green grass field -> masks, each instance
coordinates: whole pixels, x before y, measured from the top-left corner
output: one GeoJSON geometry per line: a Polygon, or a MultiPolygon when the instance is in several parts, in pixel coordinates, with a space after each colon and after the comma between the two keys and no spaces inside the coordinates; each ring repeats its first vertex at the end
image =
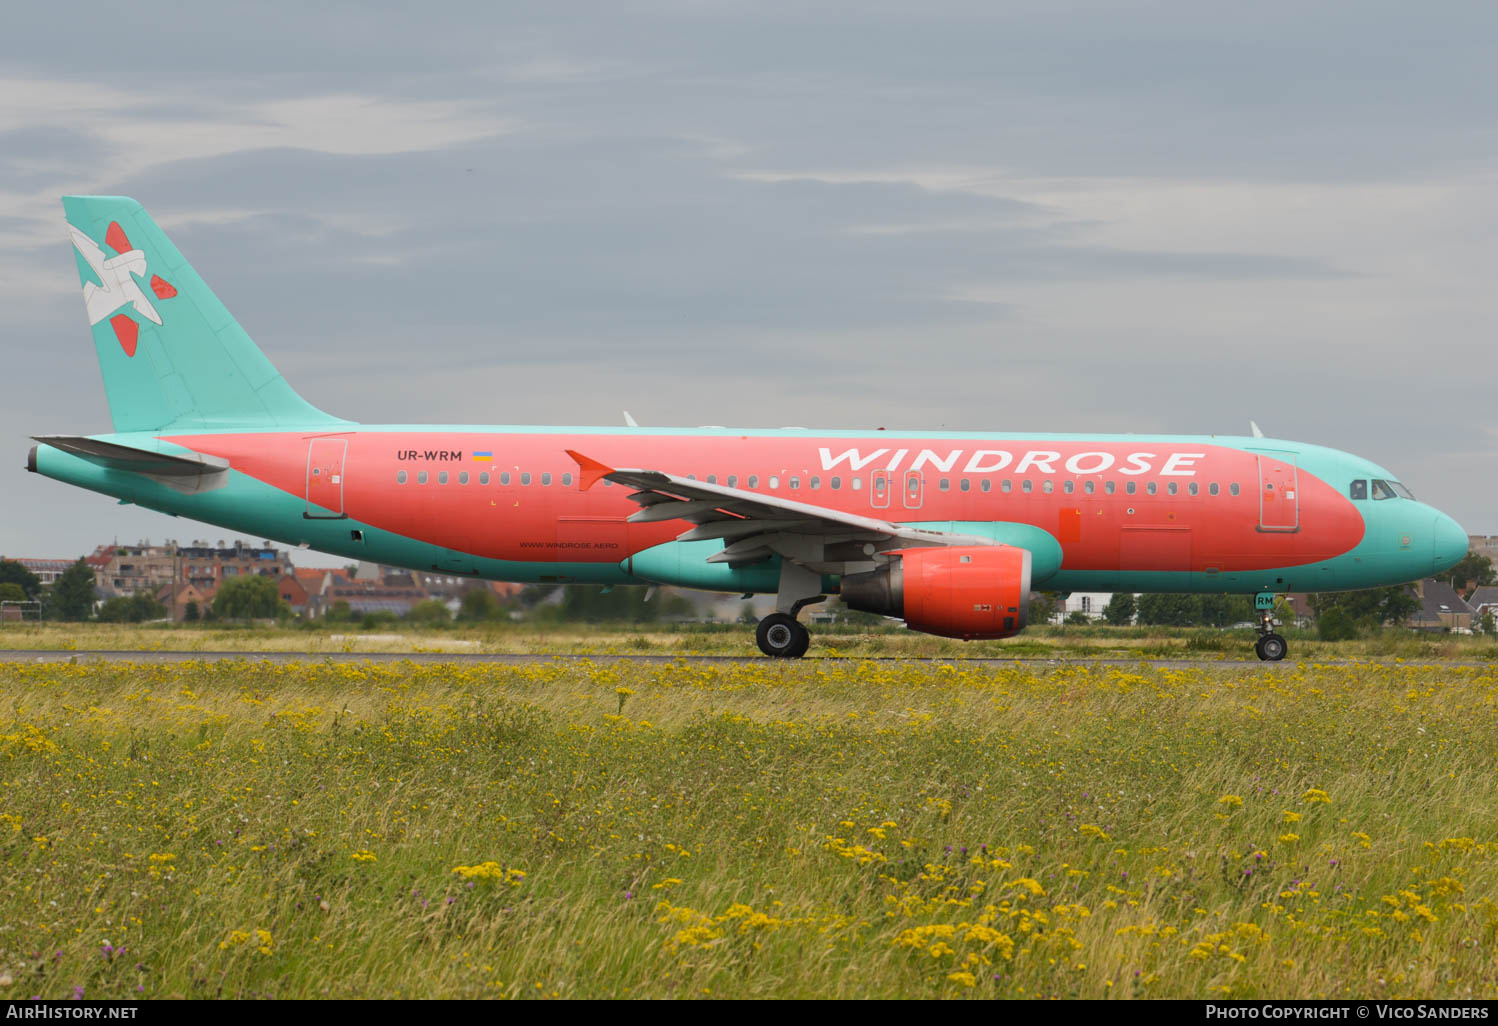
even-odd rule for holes
{"type": "MultiPolygon", "coordinates": [[[[500,623],[433,628],[398,622],[364,630],[356,624],[341,626],[320,621],[304,624],[129,625],[98,623],[0,623],[0,658],[5,650],[84,650],[324,653],[451,653],[621,655],[723,655],[759,658],[752,626],[721,624],[571,624],[500,623]]],[[[1014,639],[989,642],[964,642],[916,633],[894,624],[879,629],[813,625],[810,655],[895,658],[1177,658],[1232,661],[1253,660],[1254,631],[1200,628],[1077,626],[1033,626],[1014,639]]],[[[1498,638],[1479,635],[1427,634],[1391,628],[1354,641],[1320,642],[1312,630],[1283,629],[1293,657],[1311,660],[1383,659],[1488,661],[1498,658],[1498,638]]]]}
{"type": "Polygon", "coordinates": [[[1061,997],[1498,996],[1498,676],[1490,666],[1288,665],[1166,670],[1075,665],[1046,669],[855,661],[799,664],[283,665],[249,661],[182,665],[0,664],[0,997],[632,996],[1061,997]]]}

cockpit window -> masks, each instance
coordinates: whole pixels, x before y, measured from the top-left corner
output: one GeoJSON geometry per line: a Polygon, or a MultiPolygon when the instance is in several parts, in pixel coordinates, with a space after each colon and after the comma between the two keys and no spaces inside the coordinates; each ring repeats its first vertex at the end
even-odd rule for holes
{"type": "Polygon", "coordinates": [[[1387,481],[1379,479],[1375,479],[1371,481],[1372,491],[1372,498],[1375,500],[1383,500],[1396,498],[1397,496],[1394,490],[1387,481]]]}
{"type": "Polygon", "coordinates": [[[1367,481],[1363,479],[1357,479],[1352,481],[1349,487],[1349,495],[1352,500],[1365,500],[1367,497],[1367,481]]]}
{"type": "Polygon", "coordinates": [[[1394,482],[1389,482],[1390,486],[1402,497],[1413,501],[1415,498],[1408,488],[1396,481],[1394,482]]]}

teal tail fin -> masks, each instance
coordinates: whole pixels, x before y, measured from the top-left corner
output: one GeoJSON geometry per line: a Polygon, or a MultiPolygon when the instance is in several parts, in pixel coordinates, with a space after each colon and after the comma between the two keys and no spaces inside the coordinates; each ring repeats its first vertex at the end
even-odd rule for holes
{"type": "Polygon", "coordinates": [[[66,196],[63,202],[113,422],[117,432],[230,428],[326,428],[347,423],[312,407],[289,385],[138,202],[125,197],[66,196]]]}

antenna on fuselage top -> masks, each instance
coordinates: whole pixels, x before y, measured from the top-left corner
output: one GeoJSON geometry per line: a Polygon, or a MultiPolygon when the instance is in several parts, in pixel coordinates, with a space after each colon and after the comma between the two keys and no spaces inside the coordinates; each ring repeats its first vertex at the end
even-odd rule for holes
{"type": "Polygon", "coordinates": [[[1255,421],[1250,420],[1250,424],[1252,436],[1256,438],[1260,438],[1265,437],[1255,421]]]}

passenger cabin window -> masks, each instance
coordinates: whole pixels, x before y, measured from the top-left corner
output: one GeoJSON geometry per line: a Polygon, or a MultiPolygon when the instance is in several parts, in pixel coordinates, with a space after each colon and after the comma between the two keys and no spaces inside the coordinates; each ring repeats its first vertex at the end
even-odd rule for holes
{"type": "Polygon", "coordinates": [[[834,476],[829,479],[829,485],[832,490],[839,490],[841,487],[841,478],[837,476],[834,476]]]}
{"type": "Polygon", "coordinates": [[[939,490],[944,491],[950,491],[950,481],[946,478],[941,478],[939,481],[939,490]]]}
{"type": "Polygon", "coordinates": [[[469,473],[465,471],[458,474],[458,483],[461,485],[465,485],[469,483],[469,473]]]}
{"type": "Polygon", "coordinates": [[[572,476],[569,472],[562,475],[561,483],[565,486],[570,486],[572,482],[572,476]]]}
{"type": "Polygon", "coordinates": [[[1155,495],[1157,492],[1157,485],[1155,481],[1151,481],[1146,484],[1147,495],[1155,495]]]}
{"type": "Polygon", "coordinates": [[[403,470],[398,472],[397,477],[397,484],[405,484],[407,481],[407,472],[403,470]]]}
{"type": "Polygon", "coordinates": [[[1167,487],[1168,493],[1173,496],[1178,494],[1178,484],[1175,482],[1170,482],[1167,487]]]}
{"type": "Polygon", "coordinates": [[[531,476],[530,472],[522,472],[520,476],[520,481],[521,485],[526,486],[530,485],[531,481],[531,476]]]}
{"type": "Polygon", "coordinates": [[[1219,494],[1220,490],[1218,483],[1213,482],[1209,484],[1209,495],[1216,496],[1219,494]]]}
{"type": "Polygon", "coordinates": [[[1111,495],[1116,493],[1116,482],[1110,480],[1105,483],[1104,489],[1106,494],[1111,495]]]}
{"type": "Polygon", "coordinates": [[[507,472],[501,472],[500,477],[500,484],[507,487],[511,481],[511,477],[510,473],[506,471],[507,472]]]}
{"type": "Polygon", "coordinates": [[[1131,480],[1126,482],[1125,489],[1126,493],[1132,495],[1136,493],[1136,481],[1131,480]]]}
{"type": "Polygon", "coordinates": [[[747,482],[747,488],[754,489],[758,487],[758,479],[757,475],[749,475],[747,482]]]}
{"type": "Polygon", "coordinates": [[[1021,484],[1021,488],[1023,492],[1028,493],[1032,492],[1033,488],[1033,482],[1029,479],[1024,479],[1021,484]]]}
{"type": "Polygon", "coordinates": [[[1094,494],[1095,490],[1095,483],[1093,480],[1084,481],[1084,493],[1090,495],[1094,494]]]}
{"type": "Polygon", "coordinates": [[[424,471],[419,471],[417,477],[417,483],[423,485],[427,483],[428,479],[428,472],[424,471]]]}
{"type": "Polygon", "coordinates": [[[727,486],[731,488],[736,488],[738,483],[737,475],[729,475],[726,480],[727,486]]]}
{"type": "Polygon", "coordinates": [[[713,474],[709,474],[706,478],[706,483],[713,484],[717,484],[717,477],[713,474]]]}
{"type": "Polygon", "coordinates": [[[861,490],[862,486],[862,482],[861,477],[854,476],[856,477],[851,478],[850,483],[852,490],[857,491],[861,490]]]}
{"type": "Polygon", "coordinates": [[[819,490],[821,483],[820,476],[811,476],[809,479],[809,488],[813,490],[819,490]]]}
{"type": "Polygon", "coordinates": [[[991,491],[991,480],[986,478],[981,481],[980,487],[982,492],[987,493],[991,491]]]}
{"type": "Polygon", "coordinates": [[[488,485],[490,482],[490,472],[481,472],[478,480],[480,485],[488,485]]]}
{"type": "Polygon", "coordinates": [[[969,479],[965,478],[960,480],[960,491],[967,492],[971,490],[971,483],[969,479]]]}
{"type": "Polygon", "coordinates": [[[1236,496],[1240,495],[1240,487],[1238,483],[1234,482],[1229,485],[1229,490],[1231,495],[1236,496]]]}
{"type": "Polygon", "coordinates": [[[1363,479],[1357,479],[1352,481],[1349,487],[1349,497],[1354,500],[1366,500],[1368,496],[1367,491],[1367,480],[1363,479]]]}
{"type": "Polygon", "coordinates": [[[1379,479],[1375,479],[1371,481],[1371,490],[1372,498],[1376,501],[1396,498],[1397,496],[1393,488],[1386,481],[1379,479]]]}
{"type": "Polygon", "coordinates": [[[541,476],[540,483],[544,486],[549,486],[551,483],[552,475],[548,472],[543,472],[541,476]]]}
{"type": "Polygon", "coordinates": [[[779,481],[778,476],[772,475],[768,479],[767,485],[771,489],[777,489],[779,486],[779,481]]]}
{"type": "Polygon", "coordinates": [[[1004,493],[1010,493],[1012,489],[1011,479],[1004,479],[1001,486],[1001,491],[1004,493]]]}
{"type": "Polygon", "coordinates": [[[1190,495],[1195,496],[1199,494],[1199,485],[1195,482],[1188,483],[1188,490],[1190,495]]]}
{"type": "Polygon", "coordinates": [[[448,483],[449,473],[444,471],[438,473],[438,482],[440,485],[444,485],[448,483]]]}
{"type": "Polygon", "coordinates": [[[1073,494],[1075,487],[1073,480],[1068,480],[1063,483],[1063,491],[1067,494],[1073,494]]]}
{"type": "Polygon", "coordinates": [[[1054,487],[1054,483],[1049,477],[1042,482],[1042,493],[1049,494],[1053,493],[1054,487]]]}

